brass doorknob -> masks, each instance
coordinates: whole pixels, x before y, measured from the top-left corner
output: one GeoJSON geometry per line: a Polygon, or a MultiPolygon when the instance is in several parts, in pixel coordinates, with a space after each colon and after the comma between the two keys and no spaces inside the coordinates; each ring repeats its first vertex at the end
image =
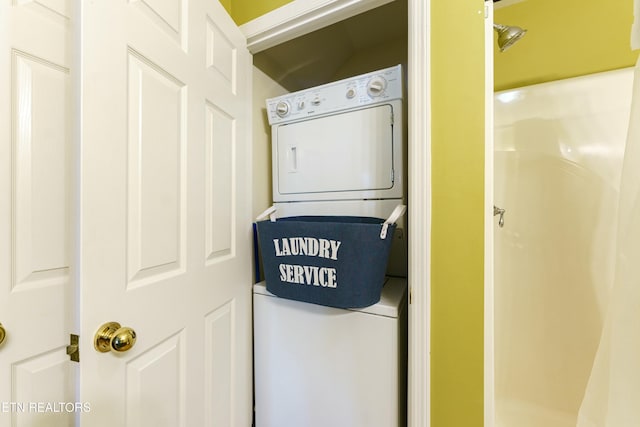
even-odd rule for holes
{"type": "Polygon", "coordinates": [[[4,328],[0,322],[0,346],[4,341],[6,336],[6,332],[4,328]]]}
{"type": "Polygon", "coordinates": [[[94,337],[94,346],[97,351],[104,353],[112,350],[118,352],[123,352],[127,351],[133,347],[136,341],[136,333],[131,327],[122,327],[118,322],[109,322],[104,324],[99,328],[94,337]]]}

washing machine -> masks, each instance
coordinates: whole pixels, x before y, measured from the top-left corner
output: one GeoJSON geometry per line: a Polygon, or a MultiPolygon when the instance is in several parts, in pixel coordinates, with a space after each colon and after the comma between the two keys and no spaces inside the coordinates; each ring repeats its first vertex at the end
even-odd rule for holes
{"type": "MultiPolygon", "coordinates": [[[[262,282],[254,286],[255,427],[395,427],[404,425],[406,417],[406,312],[407,297],[405,220],[401,218],[394,234],[388,271],[380,302],[364,309],[340,309],[278,298],[270,294],[262,282]]],[[[400,65],[266,100],[267,112],[272,131],[273,200],[277,216],[320,215],[348,215],[387,218],[398,204],[406,204],[406,148],[402,67],[400,65]]]]}
{"type": "Polygon", "coordinates": [[[406,425],[406,326],[407,322],[406,279],[388,278],[383,288],[380,302],[367,308],[347,310],[294,301],[274,296],[267,291],[264,282],[254,285],[254,329],[255,413],[256,427],[400,427],[406,425]]]}

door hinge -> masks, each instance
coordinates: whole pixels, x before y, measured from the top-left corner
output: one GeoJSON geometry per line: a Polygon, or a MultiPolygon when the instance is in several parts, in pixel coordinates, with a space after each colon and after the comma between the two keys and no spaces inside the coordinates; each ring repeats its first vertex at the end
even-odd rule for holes
{"type": "Polygon", "coordinates": [[[70,343],[71,344],[66,347],[66,353],[70,356],[70,360],[75,362],[79,362],[79,336],[74,334],[70,334],[70,343]]]}

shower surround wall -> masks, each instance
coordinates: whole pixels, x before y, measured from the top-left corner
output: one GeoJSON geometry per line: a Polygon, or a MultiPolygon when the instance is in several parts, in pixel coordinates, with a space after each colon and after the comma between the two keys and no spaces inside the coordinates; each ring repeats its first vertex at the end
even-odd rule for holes
{"type": "Polygon", "coordinates": [[[574,427],[599,341],[614,268],[614,257],[619,184],[631,103],[632,69],[624,69],[500,92],[495,95],[495,205],[506,210],[504,228],[495,228],[495,365],[496,427],[574,427]]]}

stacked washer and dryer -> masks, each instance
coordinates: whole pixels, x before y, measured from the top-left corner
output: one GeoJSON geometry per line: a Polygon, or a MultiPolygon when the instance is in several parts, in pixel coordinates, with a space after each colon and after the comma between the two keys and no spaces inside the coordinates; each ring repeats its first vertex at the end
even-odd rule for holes
{"type": "MultiPolygon", "coordinates": [[[[400,220],[394,236],[388,270],[380,301],[369,307],[357,309],[339,309],[275,297],[267,291],[264,282],[254,285],[255,427],[397,427],[406,423],[406,382],[407,250],[404,220],[400,220]]],[[[267,112],[272,131],[273,199],[279,217],[306,215],[345,215],[387,218],[398,204],[406,204],[405,169],[406,160],[402,69],[400,65],[267,100],[267,112]]]]}

